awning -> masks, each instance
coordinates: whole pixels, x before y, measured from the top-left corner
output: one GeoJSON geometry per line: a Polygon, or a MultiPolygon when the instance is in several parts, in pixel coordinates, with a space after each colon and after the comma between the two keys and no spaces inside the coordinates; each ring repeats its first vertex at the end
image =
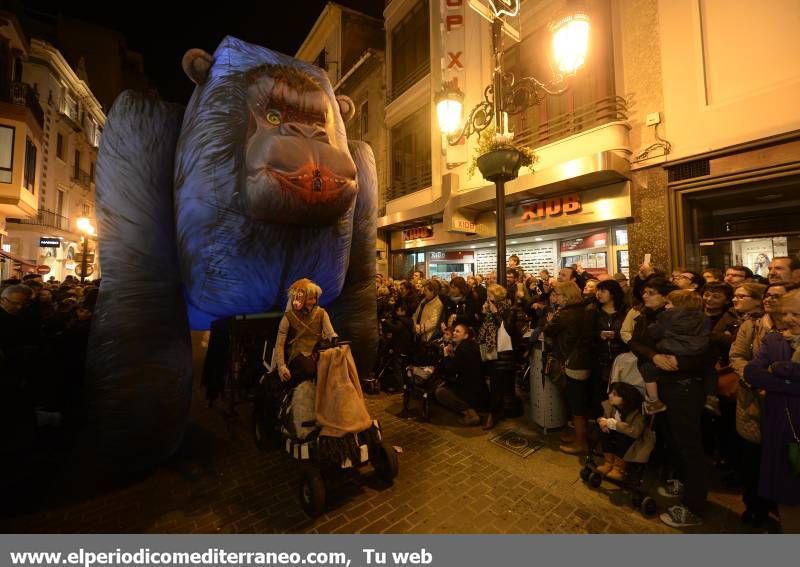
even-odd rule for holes
{"type": "Polygon", "coordinates": [[[35,271],[37,265],[36,261],[23,259],[13,255],[7,252],[0,250],[0,258],[9,260],[15,263],[21,265],[19,269],[23,272],[27,273],[35,271]]]}

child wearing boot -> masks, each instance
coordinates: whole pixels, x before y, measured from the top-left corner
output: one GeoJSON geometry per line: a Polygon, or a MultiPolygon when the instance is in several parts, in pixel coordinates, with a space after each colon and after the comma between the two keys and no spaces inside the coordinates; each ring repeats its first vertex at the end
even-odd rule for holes
{"type": "MultiPolygon", "coordinates": [[[[710,323],[703,310],[702,297],[693,290],[676,290],[667,295],[666,310],[659,314],[655,323],[648,326],[647,331],[660,354],[672,355],[676,357],[679,368],[683,371],[690,371],[700,368],[706,360],[710,346],[710,323]]],[[[640,370],[645,382],[646,392],[646,399],[643,406],[643,412],[649,415],[665,411],[667,406],[659,399],[657,381],[669,374],[658,367],[652,362],[640,363],[640,370]]]]}
{"type": "Polygon", "coordinates": [[[641,437],[646,422],[641,412],[643,397],[637,388],[629,384],[621,382],[616,382],[611,385],[608,400],[602,402],[604,417],[598,418],[597,423],[602,432],[601,441],[605,462],[597,468],[597,472],[612,480],[621,481],[625,478],[626,462],[624,458],[641,437]]]}

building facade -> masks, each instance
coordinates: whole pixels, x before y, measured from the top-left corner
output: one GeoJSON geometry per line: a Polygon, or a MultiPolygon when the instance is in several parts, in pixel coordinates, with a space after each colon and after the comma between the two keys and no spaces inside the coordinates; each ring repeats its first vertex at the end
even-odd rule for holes
{"type": "MultiPolygon", "coordinates": [[[[384,31],[382,21],[331,2],[326,6],[295,56],[299,59],[314,63],[326,70],[335,93],[348,96],[354,103],[355,115],[346,125],[348,139],[366,142],[371,146],[375,157],[378,182],[379,208],[384,211],[387,198],[387,136],[384,111],[386,102],[384,31]]],[[[379,239],[376,248],[377,270],[383,273],[388,273],[387,243],[379,239]]]]}
{"type": "Polygon", "coordinates": [[[93,279],[100,276],[95,239],[81,231],[77,219],[86,218],[96,228],[95,190],[94,175],[101,132],[105,122],[105,114],[86,81],[82,80],[55,47],[48,43],[34,38],[31,42],[30,54],[22,70],[23,79],[36,87],[40,102],[44,110],[41,187],[36,203],[37,211],[33,218],[10,219],[7,223],[10,248],[11,253],[49,268],[46,278],[51,276],[60,281],[69,275],[81,277],[84,246],[88,251],[86,277],[93,279]]]}
{"type": "MultiPolygon", "coordinates": [[[[592,272],[635,272],[646,253],[663,269],[754,264],[761,253],[767,256],[794,254],[799,250],[797,144],[800,114],[792,107],[800,94],[800,65],[786,47],[796,44],[791,22],[797,21],[799,5],[788,0],[764,5],[753,0],[738,2],[734,11],[723,1],[673,0],[589,0],[584,3],[592,21],[589,56],[563,95],[549,97],[508,120],[516,142],[534,149],[538,159],[531,170],[521,170],[519,178],[506,184],[507,254],[518,254],[526,270],[555,269],[577,263],[592,272]]],[[[377,223],[389,243],[392,275],[405,278],[414,268],[423,268],[428,276],[489,272],[495,264],[495,188],[477,173],[469,174],[477,139],[452,147],[440,133],[433,108],[441,83],[455,79],[465,95],[465,114],[481,100],[492,73],[490,30],[485,0],[390,0],[384,12],[387,37],[387,121],[389,162],[386,214],[377,223]]],[[[503,65],[517,76],[531,76],[547,83],[553,75],[549,51],[550,23],[557,19],[568,3],[556,1],[523,2],[519,16],[508,19],[503,65]]]]}
{"type": "Polygon", "coordinates": [[[15,251],[9,239],[7,217],[29,219],[36,217],[41,191],[41,179],[44,117],[37,95],[36,86],[24,76],[23,68],[29,56],[30,48],[28,40],[15,16],[7,12],[0,12],[0,279],[18,277],[35,269],[36,261],[15,251]]]}

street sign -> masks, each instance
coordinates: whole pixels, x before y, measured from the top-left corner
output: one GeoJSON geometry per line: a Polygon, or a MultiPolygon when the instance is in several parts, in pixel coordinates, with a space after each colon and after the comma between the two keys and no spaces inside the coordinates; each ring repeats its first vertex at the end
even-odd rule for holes
{"type": "Polygon", "coordinates": [[[70,270],[74,270],[77,264],[76,262],[72,261],[67,261],[65,264],[65,269],[70,270]]]}
{"type": "Polygon", "coordinates": [[[94,267],[91,265],[87,265],[87,269],[85,275],[82,270],[83,266],[79,264],[75,267],[75,270],[76,274],[80,277],[87,277],[92,275],[94,271],[94,267]]]}
{"type": "Polygon", "coordinates": [[[50,266],[44,265],[40,265],[36,267],[36,272],[41,275],[45,275],[49,273],[50,273],[51,269],[50,266]]]}

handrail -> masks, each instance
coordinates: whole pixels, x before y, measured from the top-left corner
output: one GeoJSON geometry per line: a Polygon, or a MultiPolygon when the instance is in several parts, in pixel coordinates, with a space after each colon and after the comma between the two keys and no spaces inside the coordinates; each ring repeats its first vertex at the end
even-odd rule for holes
{"type": "Polygon", "coordinates": [[[54,211],[47,209],[40,209],[37,213],[37,217],[30,219],[7,219],[8,223],[13,223],[42,226],[55,228],[66,231],[70,231],[70,225],[69,218],[59,214],[54,211]]]}
{"type": "Polygon", "coordinates": [[[386,201],[399,198],[430,186],[432,181],[432,174],[430,169],[418,175],[406,177],[400,176],[393,178],[391,186],[386,188],[386,201]]]}
{"type": "Polygon", "coordinates": [[[392,89],[387,98],[387,103],[391,102],[397,98],[420,80],[430,72],[430,60],[425,60],[420,65],[401,81],[392,85],[392,89]]]}

